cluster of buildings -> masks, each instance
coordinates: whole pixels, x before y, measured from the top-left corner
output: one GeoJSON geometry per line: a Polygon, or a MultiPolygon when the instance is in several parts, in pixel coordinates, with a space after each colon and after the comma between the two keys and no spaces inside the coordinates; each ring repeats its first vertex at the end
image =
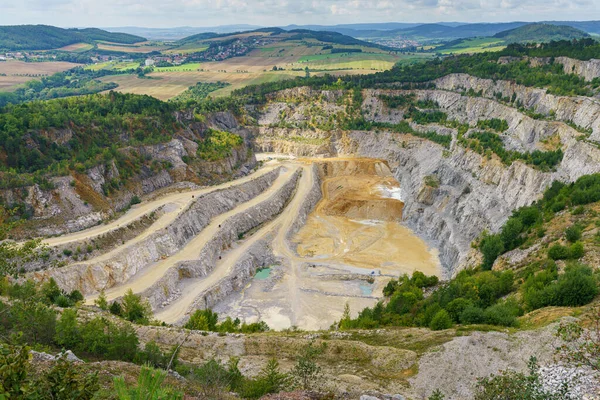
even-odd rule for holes
{"type": "Polygon", "coordinates": [[[420,43],[414,40],[407,39],[400,37],[395,38],[377,39],[372,40],[374,43],[385,46],[399,49],[409,51],[415,51],[417,47],[422,45],[420,43]]]}
{"type": "Polygon", "coordinates": [[[187,57],[180,54],[175,54],[177,55],[167,56],[163,55],[150,57],[145,60],[145,66],[147,67],[156,65],[162,63],[167,63],[173,65],[181,65],[187,61],[187,57]]]}
{"type": "Polygon", "coordinates": [[[48,59],[55,59],[56,57],[55,55],[49,54],[29,52],[6,52],[0,56],[0,61],[21,60],[40,60],[40,61],[48,59]]]}

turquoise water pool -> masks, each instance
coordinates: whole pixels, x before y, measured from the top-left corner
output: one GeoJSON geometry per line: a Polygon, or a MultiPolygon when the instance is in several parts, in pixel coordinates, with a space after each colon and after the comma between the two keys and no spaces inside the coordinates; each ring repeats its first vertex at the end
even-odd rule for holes
{"type": "Polygon", "coordinates": [[[373,292],[373,285],[370,284],[366,282],[361,282],[363,283],[360,283],[359,287],[363,296],[371,296],[373,292]]]}
{"type": "Polygon", "coordinates": [[[256,273],[254,278],[258,280],[265,280],[268,278],[269,278],[271,272],[271,268],[265,268],[260,270],[256,273]]]}

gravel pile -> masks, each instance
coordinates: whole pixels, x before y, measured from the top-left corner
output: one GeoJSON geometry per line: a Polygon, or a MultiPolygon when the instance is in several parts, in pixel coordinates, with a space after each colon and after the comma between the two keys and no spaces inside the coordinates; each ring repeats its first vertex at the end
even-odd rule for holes
{"type": "Polygon", "coordinates": [[[552,365],[548,366],[540,367],[539,372],[542,384],[545,391],[553,393],[557,393],[562,390],[564,383],[568,385],[568,393],[573,399],[596,400],[600,400],[600,374],[589,369],[585,368],[579,368],[567,367],[559,365],[552,365]]]}

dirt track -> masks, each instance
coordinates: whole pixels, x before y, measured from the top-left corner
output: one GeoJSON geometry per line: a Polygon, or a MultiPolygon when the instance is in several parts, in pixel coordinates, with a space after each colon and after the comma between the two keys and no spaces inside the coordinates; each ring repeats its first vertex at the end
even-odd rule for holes
{"type": "MultiPolygon", "coordinates": [[[[131,279],[123,284],[112,288],[106,291],[106,296],[109,301],[124,295],[127,290],[131,289],[136,293],[142,292],[150,287],[155,283],[171,268],[182,262],[198,258],[201,250],[211,238],[215,235],[222,223],[231,217],[248,209],[253,206],[262,202],[271,196],[286,182],[290,179],[293,174],[294,170],[288,169],[278,178],[271,187],[260,195],[228,212],[222,214],[213,219],[209,225],[198,235],[193,239],[182,249],[172,256],[153,264],[145,268],[131,279]]],[[[92,297],[88,301],[92,301],[96,298],[92,297]]],[[[269,167],[267,171],[273,169],[269,167]]],[[[236,183],[240,183],[239,179],[236,183]]]]}
{"type": "MultiPolygon", "coordinates": [[[[192,203],[195,197],[250,181],[276,168],[276,165],[270,165],[258,171],[243,178],[207,188],[179,193],[173,193],[148,202],[133,206],[129,211],[119,218],[107,224],[97,226],[84,230],[70,234],[57,237],[44,239],[44,244],[52,247],[93,238],[127,225],[143,216],[152,212],[163,206],[169,206],[164,215],[157,220],[145,234],[148,234],[172,223],[177,217],[188,205],[192,203]]],[[[142,237],[137,237],[135,240],[139,241],[142,237]]]]}

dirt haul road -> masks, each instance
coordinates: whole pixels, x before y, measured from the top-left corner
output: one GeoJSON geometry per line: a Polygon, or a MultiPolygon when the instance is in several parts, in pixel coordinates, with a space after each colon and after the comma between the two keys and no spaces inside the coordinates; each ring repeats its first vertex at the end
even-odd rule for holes
{"type": "MultiPolygon", "coordinates": [[[[237,214],[242,213],[252,207],[268,199],[287,182],[291,179],[295,171],[293,168],[286,168],[275,181],[271,187],[259,195],[237,207],[212,219],[210,223],[195,237],[189,242],[179,251],[173,255],[146,267],[126,282],[120,285],[111,288],[105,292],[107,300],[111,301],[122,296],[130,289],[135,293],[139,293],[149,288],[165,275],[168,270],[185,261],[198,259],[201,251],[207,243],[218,231],[221,225],[228,219],[237,214]]],[[[98,295],[88,297],[87,303],[92,305],[98,295]]]]}
{"type": "MultiPolygon", "coordinates": [[[[132,207],[129,211],[119,218],[107,224],[99,225],[85,230],[62,236],[44,239],[43,244],[53,247],[94,238],[127,225],[139,219],[145,215],[157,210],[161,207],[165,207],[163,210],[164,214],[156,221],[152,225],[147,232],[151,233],[167,226],[175,220],[180,214],[184,210],[193,202],[196,197],[251,181],[277,168],[277,165],[272,163],[253,173],[242,178],[219,185],[180,193],[172,193],[150,201],[132,207]]],[[[140,242],[141,238],[138,236],[135,240],[140,242]]]]}
{"type": "MultiPolygon", "coordinates": [[[[292,200],[278,217],[265,225],[239,246],[224,255],[211,274],[204,278],[191,280],[186,283],[186,288],[183,295],[176,301],[155,315],[156,319],[169,323],[175,323],[181,321],[187,315],[195,310],[189,309],[201,295],[216,285],[222,280],[230,276],[238,260],[247,253],[248,249],[258,242],[276,233],[276,237],[272,244],[275,254],[285,257],[294,257],[294,253],[288,246],[286,238],[287,233],[298,216],[299,211],[314,182],[312,167],[308,165],[302,165],[302,174],[292,200]]],[[[289,163],[285,164],[291,171],[292,167],[289,163]]],[[[289,293],[293,298],[295,291],[289,293]]]]}

